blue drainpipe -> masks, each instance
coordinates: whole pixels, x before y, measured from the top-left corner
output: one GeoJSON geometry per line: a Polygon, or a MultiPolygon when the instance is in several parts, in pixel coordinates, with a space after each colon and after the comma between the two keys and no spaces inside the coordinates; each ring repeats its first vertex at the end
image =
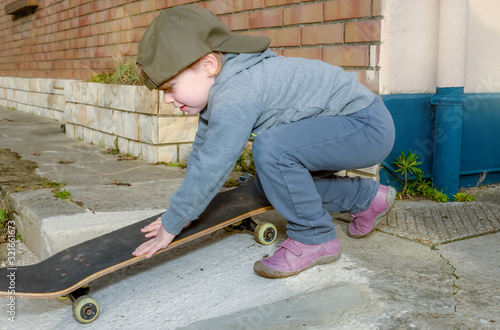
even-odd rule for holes
{"type": "Polygon", "coordinates": [[[441,191],[453,201],[453,195],[459,191],[460,183],[461,152],[462,146],[462,125],[465,100],[464,87],[440,87],[436,89],[436,94],[432,95],[430,101],[432,105],[435,105],[434,150],[433,163],[433,184],[436,189],[441,191]]]}
{"type": "Polygon", "coordinates": [[[433,174],[433,186],[444,193],[452,200],[454,194],[458,193],[460,182],[461,154],[462,144],[462,127],[465,99],[464,91],[465,81],[467,23],[468,19],[468,0],[440,0],[439,27],[438,34],[439,42],[438,47],[437,88],[436,93],[431,98],[430,103],[435,105],[433,174]]]}

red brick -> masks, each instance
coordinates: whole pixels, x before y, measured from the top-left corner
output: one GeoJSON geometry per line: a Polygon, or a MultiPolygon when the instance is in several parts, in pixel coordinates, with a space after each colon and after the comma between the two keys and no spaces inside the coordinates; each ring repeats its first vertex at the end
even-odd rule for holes
{"type": "Polygon", "coordinates": [[[249,29],[249,13],[238,13],[240,14],[236,14],[220,17],[220,18],[229,28],[229,29],[233,31],[238,30],[245,30],[249,29]]]}
{"type": "Polygon", "coordinates": [[[131,17],[130,21],[126,22],[130,25],[126,28],[131,28],[148,27],[154,19],[156,16],[154,12],[150,12],[142,14],[131,17]]]}
{"type": "Polygon", "coordinates": [[[271,9],[258,11],[250,13],[249,18],[249,22],[250,28],[256,28],[271,27],[282,26],[282,11],[281,7],[276,9],[271,9]]]}
{"type": "Polygon", "coordinates": [[[270,47],[279,47],[296,46],[300,46],[300,28],[296,27],[292,28],[265,30],[265,35],[271,38],[271,42],[270,47]]]}
{"type": "Polygon", "coordinates": [[[164,1],[163,5],[166,7],[171,7],[186,4],[191,4],[197,1],[193,0],[164,0],[163,3],[164,1]]]}
{"type": "Polygon", "coordinates": [[[365,17],[369,17],[371,14],[371,0],[333,0],[335,1],[326,2],[324,10],[324,17],[325,21],[338,20],[356,18],[365,17]]]}
{"type": "Polygon", "coordinates": [[[265,7],[271,7],[276,6],[294,4],[302,2],[299,0],[264,0],[264,3],[265,7]]]}
{"type": "Polygon", "coordinates": [[[155,2],[153,1],[140,1],[139,4],[139,13],[143,13],[151,11],[153,11],[156,9],[155,6],[155,2]]]}
{"type": "Polygon", "coordinates": [[[302,29],[302,45],[328,44],[343,43],[343,24],[328,24],[326,25],[322,25],[304,26],[302,29]]]}
{"type": "Polygon", "coordinates": [[[373,0],[372,11],[372,16],[383,16],[383,7],[382,0],[373,0]]]}
{"type": "Polygon", "coordinates": [[[308,23],[321,22],[323,17],[323,3],[314,3],[305,5],[293,6],[284,8],[284,24],[287,25],[295,24],[308,23]]]}
{"type": "Polygon", "coordinates": [[[299,57],[311,59],[321,59],[321,48],[317,47],[307,48],[300,47],[302,48],[288,48],[283,50],[283,55],[289,57],[299,57]]]}
{"type": "Polygon", "coordinates": [[[201,6],[211,11],[215,14],[217,15],[230,13],[234,12],[234,7],[233,0],[214,0],[207,3],[200,3],[201,6]]]}
{"type": "Polygon", "coordinates": [[[369,20],[367,21],[349,22],[345,23],[346,25],[345,38],[345,42],[359,42],[380,41],[381,35],[381,20],[369,20]]]}
{"type": "Polygon", "coordinates": [[[128,4],[127,3],[124,7],[123,5],[126,14],[127,16],[131,16],[136,15],[140,13],[140,3],[138,2],[133,2],[128,4]]]}
{"type": "Polygon", "coordinates": [[[159,10],[174,6],[171,0],[152,0],[150,1],[154,1],[154,5],[156,10],[159,10]]]}
{"type": "Polygon", "coordinates": [[[215,14],[217,14],[216,7],[216,2],[214,1],[206,1],[208,2],[204,2],[197,4],[197,5],[210,11],[215,14]]]}
{"type": "Polygon", "coordinates": [[[249,10],[259,9],[263,8],[263,0],[233,0],[233,4],[234,12],[249,10]]]}
{"type": "Polygon", "coordinates": [[[345,67],[360,66],[369,66],[369,46],[364,45],[362,46],[346,46],[324,47],[323,50],[323,61],[330,63],[334,65],[345,67]]]}

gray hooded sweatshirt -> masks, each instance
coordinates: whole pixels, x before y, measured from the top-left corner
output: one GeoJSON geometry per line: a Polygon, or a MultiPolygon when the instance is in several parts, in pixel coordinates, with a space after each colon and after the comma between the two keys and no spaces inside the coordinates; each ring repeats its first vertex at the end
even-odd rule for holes
{"type": "Polygon", "coordinates": [[[268,49],[262,53],[246,54],[226,54],[223,68],[210,89],[208,107],[200,114],[198,129],[189,159],[185,177],[179,189],[171,196],[169,209],[161,216],[163,227],[170,233],[176,235],[192,220],[197,219],[223,185],[246,144],[253,133],[257,138],[260,133],[272,127],[293,122],[310,117],[348,115],[368,107],[375,99],[375,95],[359,82],[355,73],[347,73],[340,68],[321,61],[279,56],[268,49]]]}

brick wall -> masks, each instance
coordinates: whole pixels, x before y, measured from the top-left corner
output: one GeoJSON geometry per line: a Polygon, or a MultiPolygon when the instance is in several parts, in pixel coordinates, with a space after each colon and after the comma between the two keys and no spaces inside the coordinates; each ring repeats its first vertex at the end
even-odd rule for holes
{"type": "Polygon", "coordinates": [[[145,0],[141,1],[123,0],[39,0],[36,12],[22,16],[7,15],[4,8],[14,0],[0,0],[0,76],[40,78],[87,79],[95,72],[109,71],[113,66],[113,56],[120,55],[134,59],[137,53],[137,44],[146,28],[161,9],[181,4],[192,3],[213,10],[233,31],[268,36],[272,39],[271,48],[283,56],[297,56],[322,60],[357,72],[360,80],[371,89],[378,93],[379,50],[383,0],[342,0],[320,1],[294,0],[145,0]]]}

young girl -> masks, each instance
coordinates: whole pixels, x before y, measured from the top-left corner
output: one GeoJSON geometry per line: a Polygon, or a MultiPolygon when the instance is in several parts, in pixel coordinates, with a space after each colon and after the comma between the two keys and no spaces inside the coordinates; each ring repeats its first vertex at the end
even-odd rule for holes
{"type": "Polygon", "coordinates": [[[392,118],[380,98],[359,83],[355,73],[347,73],[339,68],[320,61],[278,56],[268,48],[270,40],[266,37],[233,34],[214,14],[200,7],[188,5],[166,9],[153,21],[140,41],[137,61],[147,88],[164,90],[164,101],[191,115],[199,114],[199,124],[185,176],[180,188],[171,196],[170,206],[162,216],[142,230],[150,240],[138,247],[132,254],[151,256],[160,249],[166,248],[180,231],[199,216],[222,186],[250,137],[254,135],[253,154],[257,172],[256,180],[257,188],[288,221],[287,228],[288,239],[270,257],[256,262],[254,269],[260,275],[272,278],[291,276],[315,265],[335,261],[340,255],[340,246],[330,212],[349,212],[353,218],[348,228],[349,237],[363,238],[374,231],[382,218],[391,208],[395,199],[395,190],[369,179],[335,176],[336,171],[368,167],[382,161],[392,149],[395,132],[392,118]],[[325,173],[329,175],[316,176],[315,172],[325,173]]]}

